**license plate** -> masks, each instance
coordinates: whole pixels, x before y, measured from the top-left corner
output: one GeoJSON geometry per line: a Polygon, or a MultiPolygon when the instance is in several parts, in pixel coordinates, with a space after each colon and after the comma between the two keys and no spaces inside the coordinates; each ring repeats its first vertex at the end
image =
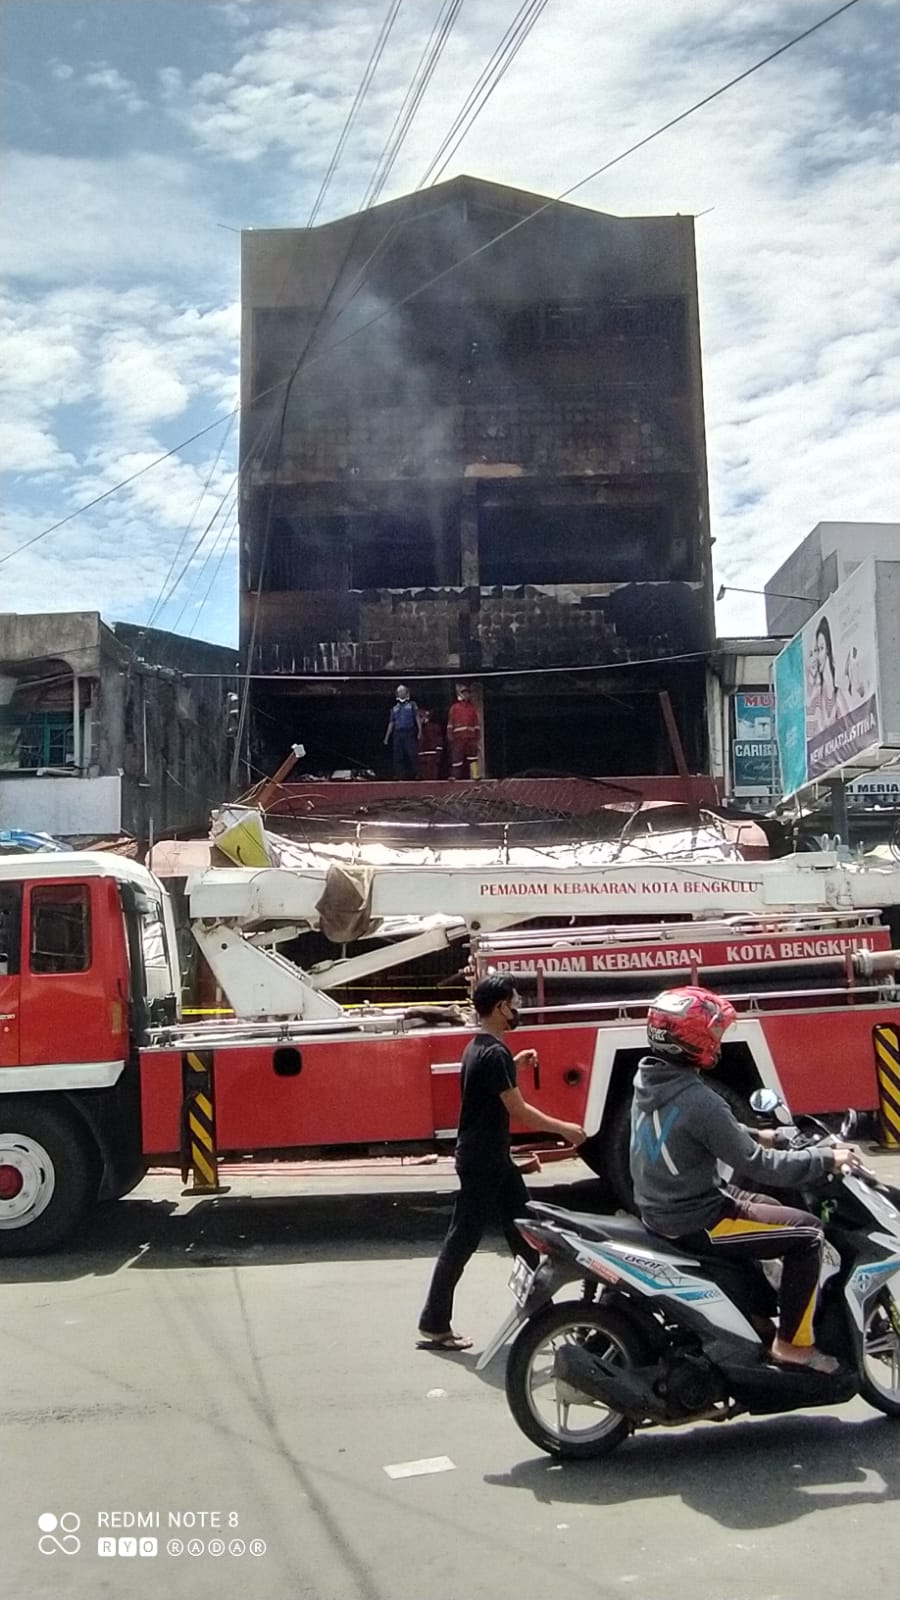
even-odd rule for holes
{"type": "Polygon", "coordinates": [[[518,1256],[509,1283],[509,1288],[518,1304],[524,1306],[530,1294],[535,1274],[535,1270],[522,1258],[518,1256]]]}

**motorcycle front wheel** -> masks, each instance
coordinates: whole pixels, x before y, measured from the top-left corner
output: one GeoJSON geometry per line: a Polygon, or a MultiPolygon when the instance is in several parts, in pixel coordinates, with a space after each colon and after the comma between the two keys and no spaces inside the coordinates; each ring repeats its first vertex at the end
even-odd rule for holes
{"type": "Polygon", "coordinates": [[[510,1348],[506,1374],[506,1395],[511,1412],[519,1428],[535,1445],[553,1455],[571,1459],[597,1459],[612,1452],[631,1432],[631,1423],[619,1413],[586,1395],[576,1400],[568,1386],[559,1386],[554,1373],[555,1354],[566,1342],[581,1345],[587,1352],[624,1366],[645,1365],[651,1358],[629,1320],[611,1308],[572,1301],[548,1305],[525,1325],[510,1348]]]}
{"type": "Polygon", "coordinates": [[[860,1393],[868,1403],[888,1417],[900,1419],[900,1309],[886,1289],[872,1304],[867,1315],[863,1332],[863,1352],[860,1375],[860,1393]]]}

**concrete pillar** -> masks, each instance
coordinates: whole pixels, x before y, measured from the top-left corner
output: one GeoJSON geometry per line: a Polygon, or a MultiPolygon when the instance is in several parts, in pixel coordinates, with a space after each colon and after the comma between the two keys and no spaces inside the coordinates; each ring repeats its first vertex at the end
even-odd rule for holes
{"type": "Polygon", "coordinates": [[[460,507],[459,535],[460,539],[460,570],[461,582],[464,587],[478,587],[480,583],[478,536],[477,483],[466,481],[463,485],[460,507]]]}
{"type": "Polygon", "coordinates": [[[72,715],[73,723],[73,765],[76,772],[80,772],[82,765],[81,710],[80,687],[80,681],[77,673],[73,673],[72,715]]]}
{"type": "Polygon", "coordinates": [[[712,777],[721,781],[723,793],[730,795],[732,791],[731,756],[731,742],[729,720],[729,697],[723,690],[721,680],[711,668],[706,668],[706,694],[707,738],[709,754],[709,770],[712,777]]]}
{"type": "Polygon", "coordinates": [[[827,780],[825,787],[830,791],[831,803],[831,822],[834,835],[843,846],[849,845],[849,831],[846,784],[842,777],[838,777],[827,780]]]}
{"type": "Polygon", "coordinates": [[[479,715],[479,726],[480,730],[479,739],[478,772],[480,779],[488,777],[485,758],[485,714],[483,686],[480,682],[471,682],[471,696],[473,704],[477,707],[479,715]]]}

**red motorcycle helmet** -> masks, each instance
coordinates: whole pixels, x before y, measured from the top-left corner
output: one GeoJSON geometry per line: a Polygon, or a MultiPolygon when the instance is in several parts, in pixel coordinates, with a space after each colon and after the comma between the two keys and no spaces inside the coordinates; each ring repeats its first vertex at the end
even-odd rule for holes
{"type": "Polygon", "coordinates": [[[702,1070],[710,1070],[716,1063],[720,1054],[722,1037],[736,1019],[736,1011],[729,1001],[704,988],[692,986],[684,986],[665,991],[654,1000],[648,1010],[647,1021],[648,1042],[653,1051],[684,1062],[702,1070]]]}

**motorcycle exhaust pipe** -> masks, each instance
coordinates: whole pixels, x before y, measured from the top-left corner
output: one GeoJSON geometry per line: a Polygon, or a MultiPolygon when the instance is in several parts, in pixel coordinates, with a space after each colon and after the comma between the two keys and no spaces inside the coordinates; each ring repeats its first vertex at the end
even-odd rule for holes
{"type": "Polygon", "coordinates": [[[648,1384],[631,1371],[612,1365],[577,1346],[567,1345],[557,1351],[554,1360],[554,1375],[570,1387],[595,1399],[637,1424],[647,1421],[663,1422],[669,1419],[666,1406],[648,1384]]]}

